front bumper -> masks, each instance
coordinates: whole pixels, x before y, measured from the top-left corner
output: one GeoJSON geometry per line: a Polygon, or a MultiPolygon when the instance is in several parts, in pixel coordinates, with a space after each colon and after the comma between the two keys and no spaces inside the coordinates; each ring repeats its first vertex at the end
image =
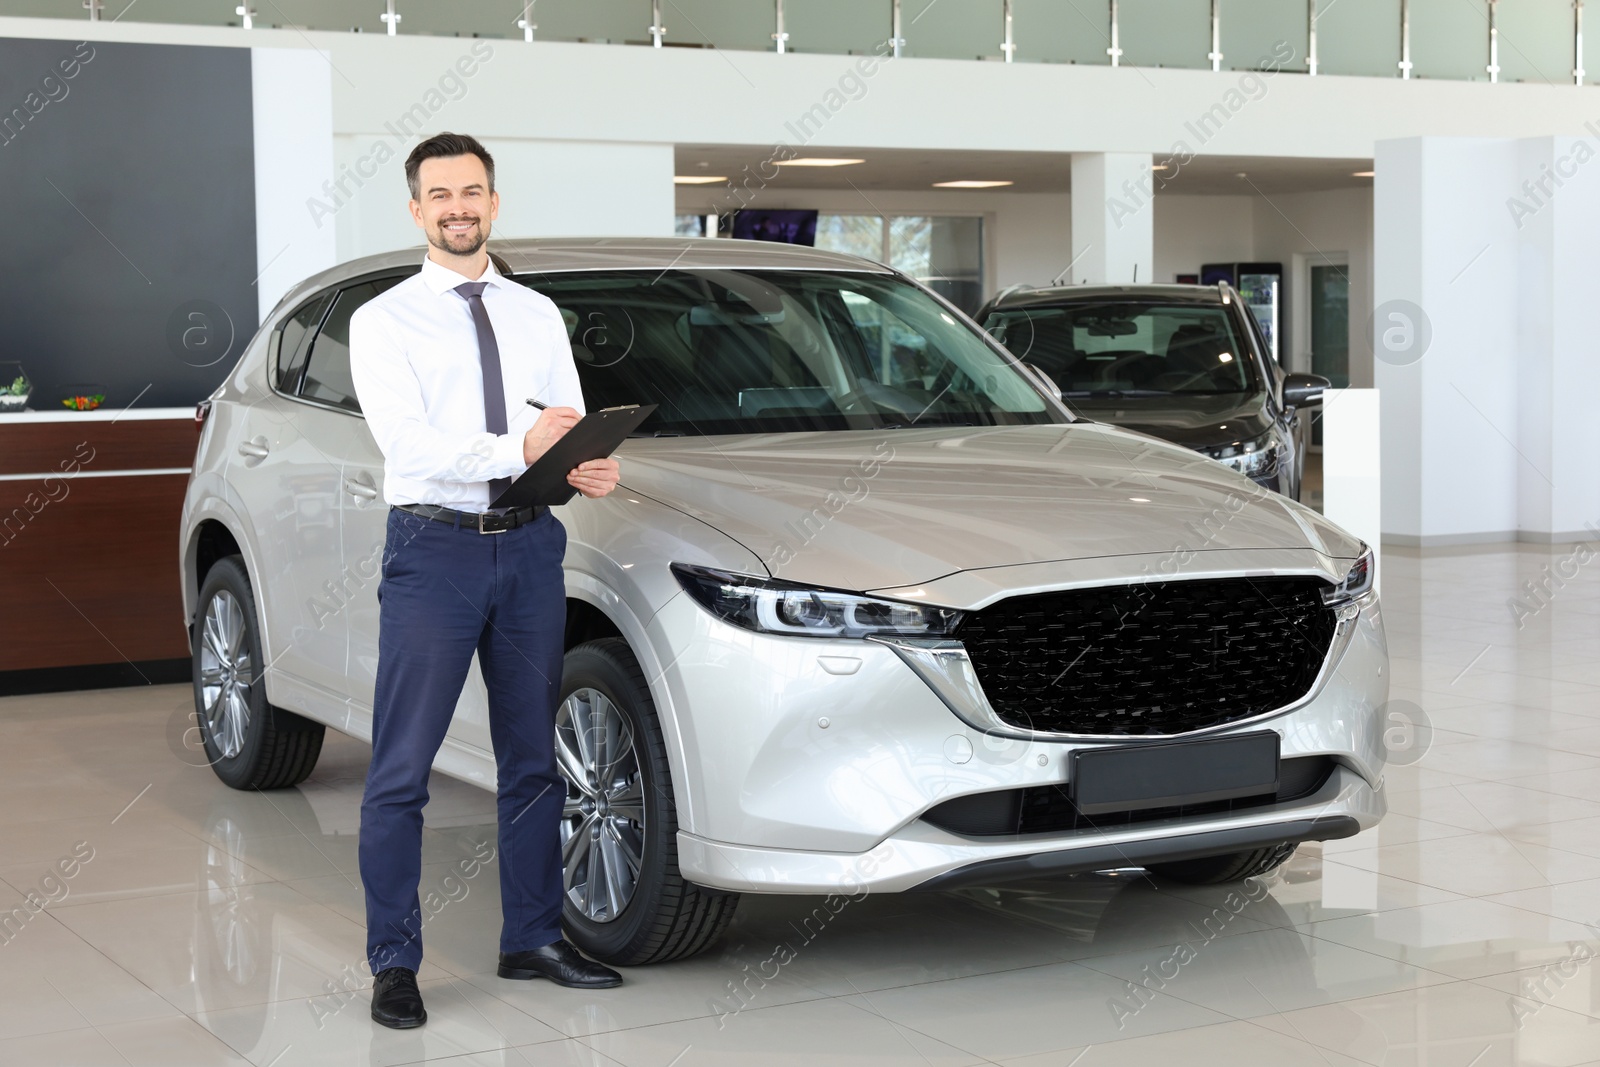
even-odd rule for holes
{"type": "Polygon", "coordinates": [[[1328,840],[1349,837],[1376,824],[1386,811],[1382,792],[1353,771],[1341,766],[1312,798],[1223,817],[1200,819],[1176,819],[1124,829],[975,840],[955,835],[918,820],[862,853],[846,854],[749,847],[709,841],[681,831],[678,836],[680,870],[696,884],[732,891],[806,894],[886,892],[995,884],[1013,879],[1145,865],[1149,863],[1224,854],[1290,841],[1328,840]]]}
{"type": "Polygon", "coordinates": [[[950,833],[922,820],[924,812],[961,795],[1064,784],[1073,750],[1120,740],[1004,735],[966,722],[895,650],[880,642],[823,640],[760,635],[718,621],[686,597],[676,597],[646,626],[660,664],[657,705],[670,718],[679,818],[679,866],[696,883],[732,891],[802,893],[868,886],[901,891],[944,877],[998,880],[1012,871],[1094,869],[1197,854],[1194,850],[1240,851],[1258,836],[1269,842],[1337,838],[1374,825],[1383,813],[1381,779],[1384,760],[1380,708],[1387,696],[1387,652],[1376,602],[1346,624],[1313,695],[1282,713],[1206,732],[1210,737],[1270,728],[1280,733],[1282,757],[1329,756],[1337,766],[1326,784],[1312,797],[1219,815],[1143,823],[1116,829],[971,838],[950,833]]]}

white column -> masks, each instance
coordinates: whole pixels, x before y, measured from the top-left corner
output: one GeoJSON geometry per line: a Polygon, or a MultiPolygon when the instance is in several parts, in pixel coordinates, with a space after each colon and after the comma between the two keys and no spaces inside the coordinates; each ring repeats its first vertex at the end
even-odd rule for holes
{"type": "Polygon", "coordinates": [[[1378,142],[1375,153],[1373,375],[1382,397],[1382,511],[1385,539],[1404,544],[1448,544],[1514,540],[1518,526],[1518,486],[1531,472],[1518,447],[1518,238],[1506,201],[1515,184],[1518,148],[1509,140],[1440,137],[1378,142]]]}
{"type": "Polygon", "coordinates": [[[1518,141],[1517,187],[1503,209],[1515,218],[1519,268],[1517,290],[1519,315],[1517,375],[1519,380],[1518,445],[1523,457],[1518,497],[1519,539],[1538,542],[1557,542],[1594,539],[1586,527],[1600,521],[1600,422],[1594,407],[1600,392],[1600,360],[1595,359],[1595,314],[1600,305],[1600,272],[1595,271],[1595,249],[1600,246],[1600,164],[1592,138],[1544,137],[1518,141]]]}
{"type": "Polygon", "coordinates": [[[252,48],[251,54],[258,308],[263,320],[284,293],[306,277],[334,266],[337,261],[335,226],[320,208],[334,175],[331,67],[325,52],[296,48],[252,48]]]}
{"type": "Polygon", "coordinates": [[[1072,264],[1069,274],[1071,283],[1147,283],[1153,281],[1153,178],[1150,155],[1135,153],[1074,153],[1071,158],[1071,220],[1072,264]]]}
{"type": "Polygon", "coordinates": [[[1594,310],[1600,306],[1600,277],[1594,269],[1593,250],[1600,244],[1600,154],[1593,138],[1547,137],[1516,140],[1432,137],[1378,144],[1374,200],[1374,379],[1382,395],[1384,535],[1403,544],[1440,544],[1516,540],[1557,543],[1592,539],[1591,525],[1600,523],[1600,425],[1592,402],[1600,392],[1600,361],[1594,360],[1594,310]]]}

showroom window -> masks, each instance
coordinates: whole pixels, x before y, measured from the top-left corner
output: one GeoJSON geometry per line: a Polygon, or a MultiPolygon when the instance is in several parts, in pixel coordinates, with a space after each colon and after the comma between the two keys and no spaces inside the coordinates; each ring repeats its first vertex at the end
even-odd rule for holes
{"type": "Polygon", "coordinates": [[[886,263],[927,285],[970,315],[982,304],[983,280],[983,220],[981,216],[890,216],[824,213],[818,217],[816,247],[856,255],[886,263]]]}

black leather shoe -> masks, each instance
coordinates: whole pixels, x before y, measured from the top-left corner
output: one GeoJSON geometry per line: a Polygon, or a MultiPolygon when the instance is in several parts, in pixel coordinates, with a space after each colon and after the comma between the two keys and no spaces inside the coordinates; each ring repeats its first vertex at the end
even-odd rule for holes
{"type": "Polygon", "coordinates": [[[623,982],[618,972],[585,958],[566,940],[558,940],[552,944],[533,950],[500,954],[498,974],[501,978],[522,980],[543,977],[565,987],[592,989],[617,987],[623,982]]]}
{"type": "Polygon", "coordinates": [[[392,967],[382,971],[375,977],[371,1005],[371,1018],[384,1026],[396,1029],[406,1029],[422,1026],[427,1018],[414,972],[408,968],[392,967]]]}

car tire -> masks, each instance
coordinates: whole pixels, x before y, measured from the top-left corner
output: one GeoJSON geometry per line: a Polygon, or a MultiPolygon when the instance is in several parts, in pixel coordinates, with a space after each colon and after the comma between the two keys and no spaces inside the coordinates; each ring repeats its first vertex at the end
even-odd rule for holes
{"type": "Polygon", "coordinates": [[[1266,875],[1286,863],[1297,849],[1297,843],[1292,842],[1247,851],[1195,859],[1151,864],[1146,868],[1154,875],[1174,881],[1198,885],[1209,885],[1229,883],[1266,875]]]}
{"type": "Polygon", "coordinates": [[[268,704],[263,674],[264,659],[255,601],[242,557],[235,555],[217,561],[206,574],[199,594],[192,639],[193,685],[197,723],[208,760],[214,772],[227,786],[242,790],[280,789],[295,786],[309,777],[319,757],[325,734],[324,725],[268,704]]]}
{"type": "Polygon", "coordinates": [[[684,879],[678,868],[675,798],[663,734],[645,676],[625,641],[617,637],[583,643],[566,653],[556,721],[558,761],[568,785],[561,826],[564,878],[563,925],[567,938],[588,956],[622,967],[692,957],[714,943],[734,917],[740,896],[695,885],[684,879]],[[604,878],[608,871],[631,872],[633,885],[623,901],[604,878]],[[610,759],[604,784],[594,772],[598,757],[610,759]]]}

